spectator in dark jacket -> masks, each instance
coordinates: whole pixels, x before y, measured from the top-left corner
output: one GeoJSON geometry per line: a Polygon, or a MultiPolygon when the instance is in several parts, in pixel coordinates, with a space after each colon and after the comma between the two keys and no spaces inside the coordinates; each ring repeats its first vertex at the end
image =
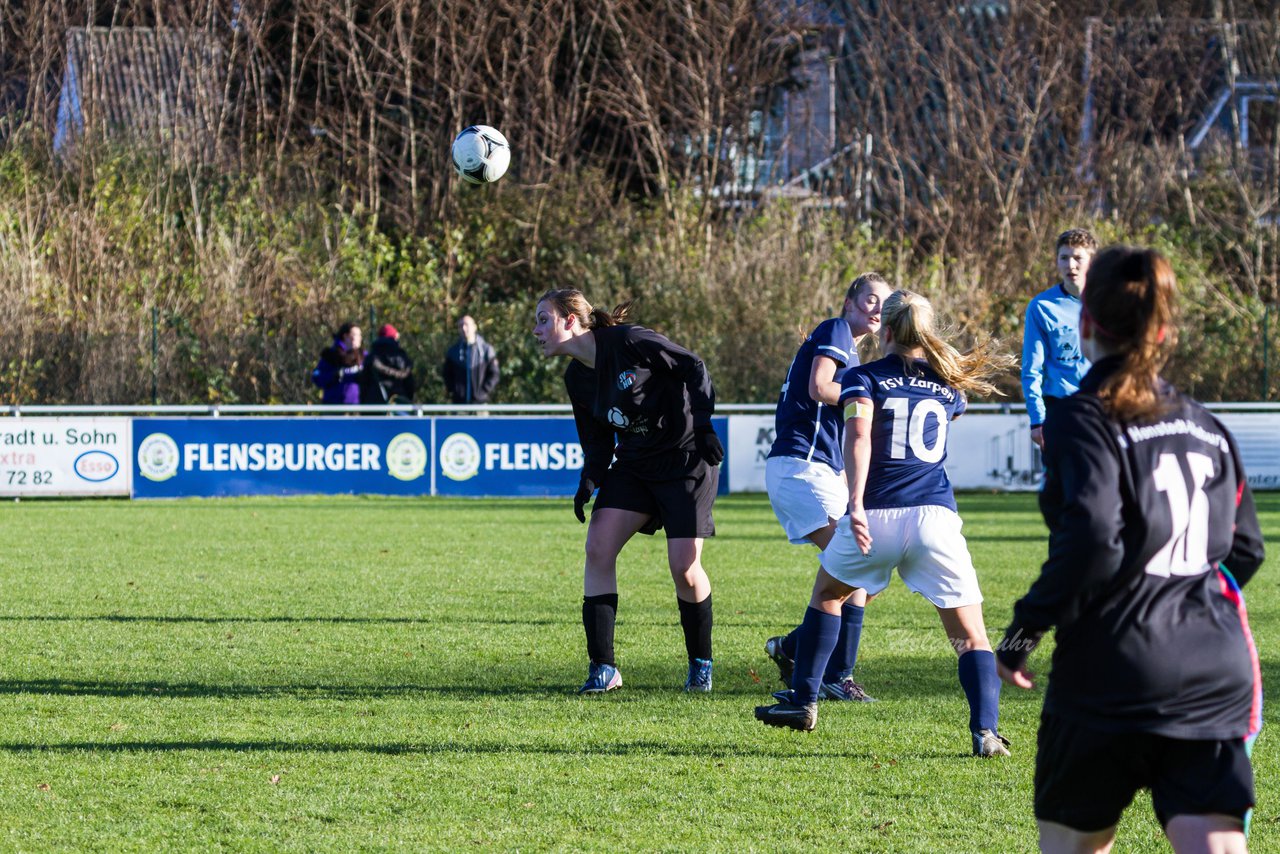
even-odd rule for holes
{"type": "Polygon", "coordinates": [[[379,330],[378,337],[373,344],[365,361],[364,380],[361,391],[361,402],[370,404],[403,403],[411,402],[415,389],[412,360],[399,343],[400,334],[392,324],[384,324],[379,330]]]}
{"type": "Polygon", "coordinates": [[[333,344],[322,351],[317,365],[312,374],[312,382],[323,391],[322,404],[358,404],[360,400],[360,387],[365,355],[361,349],[362,333],[360,327],[345,322],[334,334],[333,344]]]}
{"type": "Polygon", "coordinates": [[[475,320],[467,314],[459,320],[460,339],[447,352],[442,372],[446,389],[455,404],[482,404],[488,402],[501,376],[495,349],[478,334],[475,320]]]}

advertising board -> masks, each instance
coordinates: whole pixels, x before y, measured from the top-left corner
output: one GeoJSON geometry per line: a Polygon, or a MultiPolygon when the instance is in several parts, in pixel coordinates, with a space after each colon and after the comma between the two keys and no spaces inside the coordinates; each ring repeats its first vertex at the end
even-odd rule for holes
{"type": "MultiPolygon", "coordinates": [[[[572,417],[515,417],[511,418],[436,418],[436,494],[467,496],[572,496],[577,488],[584,458],[572,417]]],[[[730,445],[728,418],[715,418],[713,424],[726,447],[730,445]]],[[[721,465],[720,492],[727,492],[728,465],[721,465]]]]}
{"type": "MultiPolygon", "coordinates": [[[[975,413],[950,422],[946,470],[955,489],[1034,490],[1040,488],[1041,464],[1038,449],[1030,442],[1029,419],[1025,415],[975,413]]],[[[731,441],[728,452],[729,482],[733,492],[765,492],[765,461],[775,439],[773,415],[736,415],[729,418],[731,441]]]]}
{"type": "Polygon", "coordinates": [[[130,489],[130,419],[114,417],[24,417],[0,419],[0,497],[44,496],[128,496],[130,489]]]}
{"type": "Polygon", "coordinates": [[[430,494],[429,453],[431,443],[430,420],[390,417],[320,417],[312,418],[149,418],[134,420],[134,498],[202,496],[318,494],[356,493],[361,494],[418,495],[430,494]]]}

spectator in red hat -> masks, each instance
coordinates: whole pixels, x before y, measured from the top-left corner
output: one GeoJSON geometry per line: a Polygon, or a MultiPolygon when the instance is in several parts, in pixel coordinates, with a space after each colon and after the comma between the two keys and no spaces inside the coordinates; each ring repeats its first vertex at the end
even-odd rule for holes
{"type": "Polygon", "coordinates": [[[412,402],[415,389],[412,360],[399,343],[400,334],[392,324],[385,324],[378,330],[378,336],[371,347],[365,365],[365,381],[362,387],[361,403],[376,404],[412,402]]]}

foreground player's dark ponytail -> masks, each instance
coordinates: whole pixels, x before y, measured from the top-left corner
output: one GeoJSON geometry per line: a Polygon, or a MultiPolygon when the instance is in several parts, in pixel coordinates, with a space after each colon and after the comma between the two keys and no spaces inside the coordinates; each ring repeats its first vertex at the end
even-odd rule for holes
{"type": "Polygon", "coordinates": [[[1159,374],[1176,344],[1176,280],[1169,261],[1156,250],[1119,246],[1104,250],[1091,261],[1083,295],[1082,324],[1088,322],[1097,341],[1106,352],[1124,357],[1120,368],[1101,384],[1098,395],[1112,418],[1122,422],[1142,420],[1158,415],[1170,402],[1163,393],[1159,374]]]}
{"type": "Polygon", "coordinates": [[[612,312],[592,307],[580,290],[567,288],[549,291],[539,298],[538,303],[546,302],[554,306],[559,314],[565,317],[572,315],[576,316],[583,327],[587,329],[611,326],[627,322],[634,301],[628,300],[615,307],[612,312]]]}

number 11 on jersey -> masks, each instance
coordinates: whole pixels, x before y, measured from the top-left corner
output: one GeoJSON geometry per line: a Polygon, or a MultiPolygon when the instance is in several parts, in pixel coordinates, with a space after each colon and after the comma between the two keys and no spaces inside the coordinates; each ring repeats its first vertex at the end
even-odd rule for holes
{"type": "Polygon", "coordinates": [[[1145,568],[1146,573],[1163,577],[1197,575],[1209,570],[1207,555],[1209,523],[1209,501],[1203,487],[1214,474],[1213,459],[1203,454],[1188,451],[1185,457],[1191,480],[1189,485],[1175,453],[1162,453],[1152,474],[1153,485],[1168,498],[1171,523],[1171,538],[1148,562],[1145,568]]]}

